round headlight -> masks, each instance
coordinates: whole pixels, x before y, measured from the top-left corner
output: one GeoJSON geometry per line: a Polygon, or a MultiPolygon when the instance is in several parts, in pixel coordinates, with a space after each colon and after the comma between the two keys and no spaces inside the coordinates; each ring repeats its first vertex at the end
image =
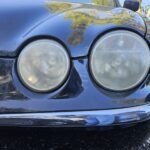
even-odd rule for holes
{"type": "Polygon", "coordinates": [[[24,84],[29,88],[34,91],[39,92],[47,92],[55,89],[62,85],[67,76],[69,72],[70,66],[70,60],[68,54],[62,45],[52,40],[44,39],[42,40],[38,40],[31,43],[24,48],[19,56],[17,64],[17,67],[19,76],[24,84]]]}
{"type": "Polygon", "coordinates": [[[97,41],[91,53],[90,58],[90,69],[92,76],[98,85],[110,90],[117,91],[121,91],[128,90],[134,88],[142,82],[148,73],[150,65],[150,53],[149,48],[147,44],[144,39],[135,33],[129,31],[121,30],[117,30],[119,31],[114,31],[104,35],[104,36],[97,41]]]}

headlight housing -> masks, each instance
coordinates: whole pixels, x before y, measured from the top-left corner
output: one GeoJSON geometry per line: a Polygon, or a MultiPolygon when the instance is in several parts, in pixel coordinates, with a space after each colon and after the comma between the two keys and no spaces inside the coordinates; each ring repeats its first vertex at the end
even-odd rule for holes
{"type": "Polygon", "coordinates": [[[129,31],[123,30],[119,30],[117,31],[113,31],[106,34],[97,41],[91,52],[90,57],[90,71],[93,78],[99,86],[101,86],[109,90],[117,91],[121,91],[130,90],[134,88],[142,82],[148,73],[150,65],[150,53],[148,45],[144,39],[137,34],[129,31]]]}
{"type": "Polygon", "coordinates": [[[66,51],[62,45],[57,42],[53,40],[45,39],[40,39],[42,40],[37,40],[29,44],[24,48],[20,54],[17,62],[17,66],[18,74],[21,80],[27,87],[36,92],[48,92],[54,90],[63,84],[69,72],[70,66],[70,61],[68,53],[66,51]]]}

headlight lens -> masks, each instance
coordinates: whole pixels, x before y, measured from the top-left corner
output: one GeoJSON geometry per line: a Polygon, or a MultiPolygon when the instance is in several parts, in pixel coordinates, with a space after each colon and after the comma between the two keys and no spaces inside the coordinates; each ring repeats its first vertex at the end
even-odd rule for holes
{"type": "Polygon", "coordinates": [[[52,40],[45,39],[43,40],[38,40],[31,43],[24,48],[21,53],[18,59],[17,66],[19,75],[24,84],[29,88],[37,92],[45,92],[53,90],[59,87],[63,83],[67,76],[70,68],[70,60],[68,54],[62,45],[52,40]]]}
{"type": "Polygon", "coordinates": [[[98,40],[93,49],[90,56],[90,68],[92,76],[97,83],[98,85],[102,86],[107,89],[117,91],[122,91],[131,89],[135,87],[142,82],[148,73],[150,65],[150,55],[149,48],[147,44],[142,37],[130,31],[118,30],[119,31],[114,31],[107,34],[98,40]]]}

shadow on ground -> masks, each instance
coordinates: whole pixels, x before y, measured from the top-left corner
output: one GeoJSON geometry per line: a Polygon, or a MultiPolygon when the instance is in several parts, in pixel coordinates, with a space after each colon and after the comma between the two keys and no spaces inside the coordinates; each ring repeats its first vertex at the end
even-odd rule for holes
{"type": "Polygon", "coordinates": [[[1,128],[0,131],[0,150],[6,149],[17,150],[41,150],[39,149],[46,150],[62,150],[60,149],[66,150],[70,149],[81,150],[101,150],[105,149],[108,150],[112,149],[123,150],[145,150],[150,149],[150,122],[145,123],[141,124],[131,127],[127,128],[117,129],[106,131],[95,130],[75,129],[52,129],[26,128],[18,128],[20,129],[12,128],[1,128]]]}

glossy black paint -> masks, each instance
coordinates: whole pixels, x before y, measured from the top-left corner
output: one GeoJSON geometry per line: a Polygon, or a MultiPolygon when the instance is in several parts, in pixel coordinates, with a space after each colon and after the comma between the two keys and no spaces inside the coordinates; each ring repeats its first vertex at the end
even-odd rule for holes
{"type": "MultiPolygon", "coordinates": [[[[147,34],[146,35],[147,40],[149,41],[149,43],[150,43],[150,18],[146,18],[145,22],[147,27],[147,34]]],[[[150,45],[150,44],[149,45],[150,45]]]]}
{"type": "Polygon", "coordinates": [[[19,0],[13,0],[14,4],[8,4],[9,0],[2,0],[0,7],[0,58],[0,113],[10,113],[33,112],[69,111],[88,110],[96,110],[107,109],[122,108],[141,105],[149,103],[150,99],[150,87],[149,82],[150,80],[149,75],[140,87],[132,91],[124,93],[115,93],[104,90],[96,86],[89,76],[88,65],[88,55],[92,45],[98,37],[111,30],[122,29],[131,30],[139,34],[144,37],[146,34],[146,27],[142,18],[136,13],[126,9],[120,8],[104,7],[85,4],[56,2],[40,0],[36,1],[37,2],[27,0],[23,5],[19,0]],[[16,65],[17,57],[24,46],[28,43],[38,38],[52,38],[62,43],[68,50],[72,59],[72,68],[67,82],[59,89],[51,93],[41,94],[32,92],[22,85],[18,77],[16,71],[16,65]]]}
{"type": "Polygon", "coordinates": [[[7,1],[2,0],[0,7],[0,18],[2,18],[0,21],[1,26],[0,27],[1,34],[0,35],[0,56],[6,56],[15,57],[21,49],[20,45],[21,46],[34,39],[38,37],[46,36],[58,39],[64,43],[68,48],[70,52],[72,57],[76,57],[87,56],[90,48],[95,39],[109,30],[124,28],[135,31],[144,36],[146,32],[145,24],[142,18],[136,13],[129,10],[118,7],[106,7],[90,5],[86,4],[70,3],[66,3],[55,1],[43,1],[39,0],[35,3],[31,1],[27,0],[25,4],[19,3],[18,0],[13,0],[14,2],[13,6],[8,5],[7,1]]]}
{"type": "Polygon", "coordinates": [[[149,103],[150,99],[150,91],[149,78],[147,78],[147,81],[136,90],[129,93],[111,93],[102,89],[98,88],[92,81],[89,76],[87,65],[87,59],[75,60],[73,61],[73,65],[72,70],[70,76],[68,80],[62,88],[58,90],[53,93],[42,94],[34,93],[30,91],[21,84],[17,76],[14,68],[15,64],[15,59],[0,59],[0,68],[4,68],[0,70],[0,76],[2,80],[0,82],[0,113],[5,113],[34,112],[41,112],[62,111],[66,111],[89,110],[95,110],[115,108],[121,108],[141,105],[149,103]],[[5,82],[3,81],[5,77],[5,82]]]}

